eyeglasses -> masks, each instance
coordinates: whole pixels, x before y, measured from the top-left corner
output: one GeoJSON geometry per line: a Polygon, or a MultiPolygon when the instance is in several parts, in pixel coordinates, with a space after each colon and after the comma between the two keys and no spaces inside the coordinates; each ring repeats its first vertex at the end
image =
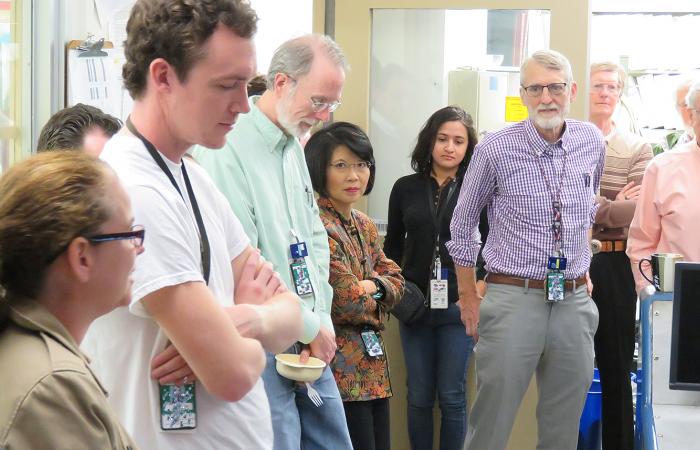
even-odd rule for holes
{"type": "Polygon", "coordinates": [[[330,102],[322,102],[311,98],[310,101],[311,101],[312,109],[315,113],[319,113],[327,110],[327,111],[331,113],[335,111],[342,103],[338,101],[330,102]]]}
{"type": "Polygon", "coordinates": [[[357,171],[363,172],[367,171],[371,168],[373,164],[368,161],[360,161],[362,162],[354,163],[338,162],[329,164],[329,166],[340,172],[347,173],[351,168],[357,171]]]}
{"type": "Polygon", "coordinates": [[[528,86],[520,85],[530,97],[539,97],[542,95],[544,88],[548,88],[547,89],[550,95],[555,96],[564,94],[568,83],[551,83],[547,85],[537,85],[537,84],[528,86]]]}
{"type": "Polygon", "coordinates": [[[599,94],[605,91],[606,91],[611,94],[619,94],[621,90],[620,86],[612,84],[598,84],[591,86],[591,92],[597,93],[599,94]]]}
{"type": "Polygon", "coordinates": [[[142,247],[145,237],[145,228],[141,225],[134,225],[129,232],[95,235],[86,238],[93,243],[99,243],[120,240],[130,240],[134,246],[138,248],[142,247]]]}
{"type": "MultiPolygon", "coordinates": [[[[319,112],[327,111],[330,113],[334,112],[342,103],[338,101],[330,102],[323,102],[313,98],[310,98],[311,106],[312,110],[316,113],[321,113],[319,112]]],[[[286,74],[288,78],[298,85],[298,80],[290,75],[286,74]]]]}

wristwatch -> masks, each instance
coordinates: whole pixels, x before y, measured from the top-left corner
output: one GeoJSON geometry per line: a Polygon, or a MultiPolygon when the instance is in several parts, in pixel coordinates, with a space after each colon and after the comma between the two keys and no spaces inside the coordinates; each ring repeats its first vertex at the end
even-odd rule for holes
{"type": "Polygon", "coordinates": [[[376,300],[379,300],[385,297],[386,293],[386,291],[384,287],[380,281],[376,278],[372,278],[377,290],[371,297],[376,300]]]}

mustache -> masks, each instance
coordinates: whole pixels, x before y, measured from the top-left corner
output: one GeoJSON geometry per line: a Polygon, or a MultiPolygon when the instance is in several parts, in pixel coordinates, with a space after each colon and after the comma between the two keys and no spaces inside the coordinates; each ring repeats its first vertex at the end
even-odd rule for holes
{"type": "Polygon", "coordinates": [[[539,105],[536,109],[537,112],[550,111],[560,111],[560,107],[559,107],[556,105],[539,105]]]}

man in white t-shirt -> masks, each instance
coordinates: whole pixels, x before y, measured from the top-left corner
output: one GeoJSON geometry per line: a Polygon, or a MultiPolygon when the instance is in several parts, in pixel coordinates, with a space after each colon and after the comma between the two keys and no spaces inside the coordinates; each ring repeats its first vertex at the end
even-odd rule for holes
{"type": "Polygon", "coordinates": [[[93,365],[109,393],[109,399],[128,431],[143,449],[270,449],[273,439],[269,407],[260,376],[266,363],[263,348],[277,353],[295,342],[301,333],[300,299],[286,290],[269,263],[262,263],[228,204],[202,169],[182,156],[194,143],[217,149],[222,146],[239,113],[248,112],[246,82],[255,74],[255,53],[252,38],[258,18],[247,2],[236,0],[137,0],[126,28],[124,82],[135,102],[126,128],[108,142],[101,157],[116,170],[131,197],[135,219],[149,229],[145,257],[135,266],[132,303],[94,323],[84,341],[84,348],[93,358],[93,365]]]}

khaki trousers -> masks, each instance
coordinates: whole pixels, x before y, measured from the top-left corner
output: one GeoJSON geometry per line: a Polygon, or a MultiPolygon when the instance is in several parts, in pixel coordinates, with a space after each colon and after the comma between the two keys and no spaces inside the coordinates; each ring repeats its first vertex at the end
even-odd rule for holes
{"type": "Polygon", "coordinates": [[[537,376],[538,396],[537,414],[538,430],[538,450],[575,450],[577,446],[579,420],[592,379],[594,336],[598,323],[598,310],[587,293],[585,285],[566,293],[565,300],[557,303],[544,302],[544,291],[491,283],[480,308],[479,340],[474,348],[477,379],[476,397],[470,415],[466,446],[470,450],[501,450],[506,448],[516,414],[533,374],[537,376]]]}

